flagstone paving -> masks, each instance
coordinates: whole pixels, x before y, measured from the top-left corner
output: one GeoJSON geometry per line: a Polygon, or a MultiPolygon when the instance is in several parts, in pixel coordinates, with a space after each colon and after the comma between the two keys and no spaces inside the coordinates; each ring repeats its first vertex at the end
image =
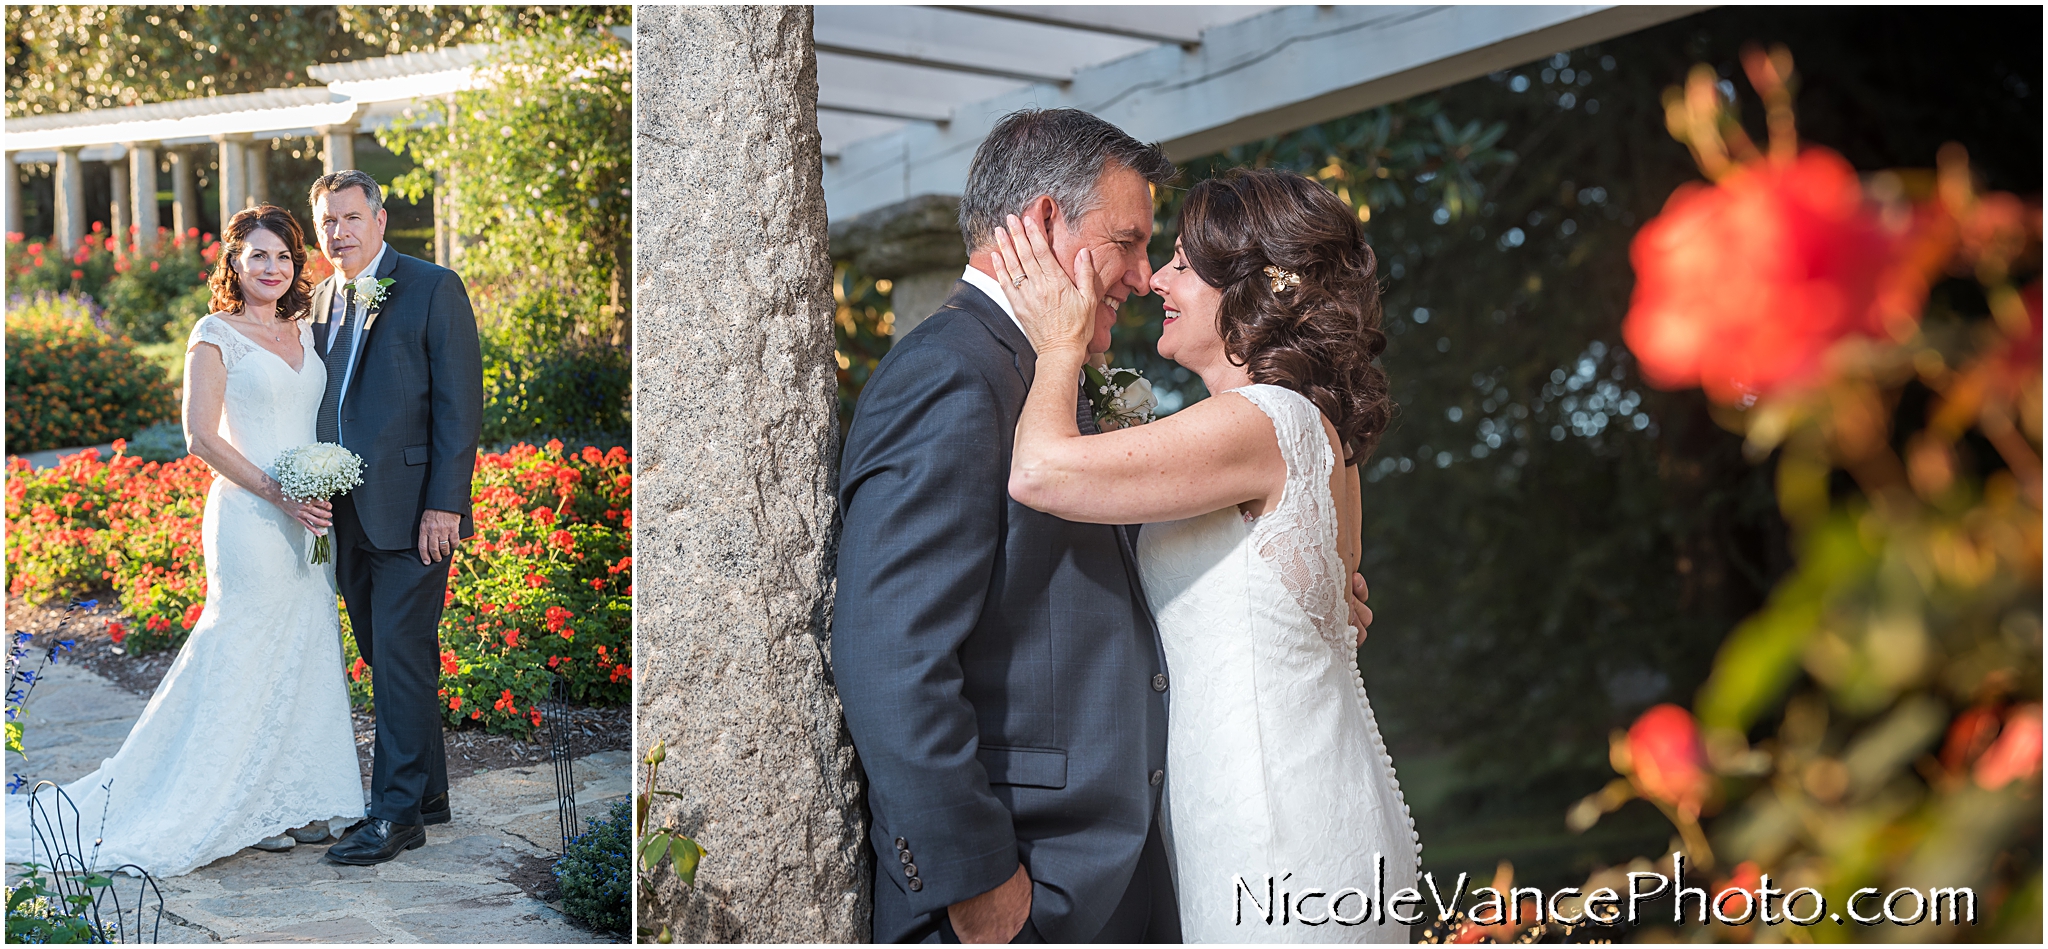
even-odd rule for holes
{"type": "MultiPolygon", "coordinates": [[[[281,854],[245,849],[184,876],[159,881],[166,909],[160,936],[162,942],[591,943],[620,941],[615,935],[590,931],[568,920],[559,909],[528,894],[514,880],[542,874],[560,847],[553,768],[542,764],[482,772],[452,782],[453,822],[430,828],[426,846],[375,867],[342,867],[322,860],[326,845],[303,845],[281,854]]],[[[147,700],[73,664],[52,666],[30,699],[25,740],[28,763],[10,759],[10,766],[36,780],[71,781],[88,773],[117,749],[147,700]]],[[[586,818],[599,816],[630,793],[629,752],[596,752],[575,761],[579,813],[586,818]]],[[[18,872],[9,853],[9,879],[18,872]]]]}

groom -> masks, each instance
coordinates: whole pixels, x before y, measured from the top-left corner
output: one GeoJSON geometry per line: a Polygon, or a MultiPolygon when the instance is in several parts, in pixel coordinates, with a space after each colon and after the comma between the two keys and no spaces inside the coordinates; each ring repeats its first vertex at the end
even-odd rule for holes
{"type": "Polygon", "coordinates": [[[472,532],[469,503],[483,404],[480,349],[474,317],[462,280],[450,270],[399,253],[383,241],[387,219],[380,185],[365,172],[350,170],[319,177],[309,193],[321,250],[336,272],[311,294],[316,349],[327,370],[327,385],[316,422],[318,439],[341,444],[365,460],[363,484],[334,500],[335,573],[361,657],[374,669],[375,742],[369,815],[326,852],[328,861],[353,865],[378,864],[425,843],[425,826],[451,820],[438,694],[439,660],[438,628],[453,549],[472,532]]]}
{"type": "MultiPolygon", "coordinates": [[[[1159,828],[1169,683],[1152,616],[1139,586],[1131,531],[1121,527],[1068,522],[1020,505],[1007,496],[1012,434],[1032,378],[1036,355],[989,271],[992,231],[1009,214],[1040,216],[1063,263],[1088,246],[1109,290],[1098,312],[1093,350],[1105,351],[1117,308],[1128,296],[1147,292],[1153,207],[1148,186],[1165,183],[1175,170],[1161,153],[1085,112],[1053,110],[1017,112],[996,125],[973,159],[959,214],[971,261],[949,300],[884,358],[864,388],[845,445],[841,478],[842,533],[832,643],[835,682],[868,780],[872,846],[878,860],[873,937],[876,942],[1179,942],[1178,913],[1159,828]]],[[[1076,379],[1076,410],[1083,433],[1097,431],[1076,379]]]]}

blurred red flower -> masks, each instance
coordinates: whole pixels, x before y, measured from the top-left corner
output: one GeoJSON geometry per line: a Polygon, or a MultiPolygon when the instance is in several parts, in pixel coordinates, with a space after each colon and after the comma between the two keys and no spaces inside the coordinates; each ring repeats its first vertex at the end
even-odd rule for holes
{"type": "Polygon", "coordinates": [[[184,628],[191,629],[203,613],[204,603],[192,603],[187,608],[182,621],[184,628]]]}
{"type": "Polygon", "coordinates": [[[124,625],[116,620],[109,620],[106,624],[107,631],[111,640],[115,645],[119,645],[125,640],[127,632],[124,625]]]}
{"type": "Polygon", "coordinates": [[[2004,727],[1997,739],[1978,760],[1974,772],[1975,781],[1986,790],[1997,790],[2015,781],[2031,777],[2040,770],[2043,747],[2043,736],[2040,704],[2029,703],[2015,708],[2008,713],[2004,727]]]}
{"type": "Polygon", "coordinates": [[[1908,248],[1905,234],[1888,230],[1865,195],[1853,168],[1835,152],[1816,146],[1788,164],[1763,161],[1733,171],[1714,184],[1689,183],[1672,194],[1663,211],[1636,235],[1630,257],[1638,280],[1622,333],[1649,381],[1665,389],[1699,385],[1715,400],[1730,404],[1811,379],[1829,348],[1847,335],[1884,335],[1889,322],[1915,319],[1925,291],[1925,276],[1900,265],[1908,248]]]}
{"type": "Polygon", "coordinates": [[[458,656],[451,650],[443,650],[440,655],[442,669],[445,674],[453,676],[459,674],[458,656]]]}
{"type": "Polygon", "coordinates": [[[1672,806],[1689,817],[1697,817],[1711,789],[1712,780],[1706,769],[1705,751],[1692,716],[1684,709],[1672,704],[1661,704],[1646,711],[1628,730],[1627,742],[1636,785],[1645,796],[1672,806]]]}
{"type": "Polygon", "coordinates": [[[352,681],[360,682],[364,674],[368,667],[365,661],[361,657],[357,657],[351,666],[349,673],[352,681]]]}

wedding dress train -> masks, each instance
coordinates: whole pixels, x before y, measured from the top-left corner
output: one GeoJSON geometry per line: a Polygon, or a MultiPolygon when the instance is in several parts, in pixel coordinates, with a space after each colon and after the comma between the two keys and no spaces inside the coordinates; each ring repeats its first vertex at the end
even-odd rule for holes
{"type": "Polygon", "coordinates": [[[1145,525],[1137,550],[1144,589],[1156,616],[1171,678],[1165,811],[1184,938],[1189,942],[1407,942],[1408,928],[1387,914],[1386,896],[1416,884],[1420,847],[1364,689],[1343,592],[1344,575],[1336,544],[1337,518],[1328,485],[1335,458],[1315,405],[1282,386],[1254,385],[1234,390],[1271,417],[1288,470],[1283,495],[1265,514],[1248,523],[1235,506],[1180,521],[1145,525]]]}
{"type": "MultiPolygon", "coordinates": [[[[310,535],[304,526],[249,491],[217,476],[207,496],[202,531],[207,583],[205,605],[179,654],[118,752],[95,771],[67,786],[87,853],[77,855],[101,870],[132,863],[159,877],[178,876],[268,837],[316,820],[349,820],[365,814],[364,798],[349,715],[332,566],[308,564],[310,535]]],[[[246,459],[268,471],[281,450],[314,442],[317,410],[325,387],[325,367],[314,352],[308,323],[297,323],[305,360],[299,371],[216,316],[207,316],[194,328],[187,348],[203,342],[218,346],[228,370],[221,433],[246,459]]],[[[6,860],[49,864],[50,856],[30,835],[27,793],[7,796],[6,860]]],[[[46,788],[37,803],[45,819],[56,816],[56,796],[46,788]]]]}

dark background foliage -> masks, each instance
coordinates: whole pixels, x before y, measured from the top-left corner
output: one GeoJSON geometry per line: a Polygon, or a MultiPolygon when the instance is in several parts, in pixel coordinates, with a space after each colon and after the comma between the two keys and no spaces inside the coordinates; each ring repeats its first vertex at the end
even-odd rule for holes
{"type": "MultiPolygon", "coordinates": [[[[1766,466],[1742,458],[1740,439],[1715,425],[1699,392],[1663,393],[1643,385],[1618,335],[1633,284],[1628,242],[1679,184],[1700,179],[1687,150],[1666,133],[1660,96],[1705,61],[1746,98],[1745,119],[1761,141],[1761,112],[1741,75],[1737,53],[1746,42],[1788,45],[1798,65],[1801,139],[1840,150],[1859,170],[1930,166],[1943,142],[1961,141],[1990,187],[2032,196],[2041,190],[2041,11],[2036,8],[1765,8],[1718,9],[1183,165],[1182,187],[1233,166],[1279,166],[1315,176],[1368,214],[1365,228],[1379,260],[1390,343],[1383,358],[1400,411],[1376,454],[1365,462],[1364,564],[1377,620],[1360,660],[1423,841],[1428,869],[1491,876],[1497,859],[1514,861],[1518,883],[1578,884],[1594,866],[1661,850],[1670,828],[1646,803],[1631,804],[1581,837],[1564,828],[1565,809],[1610,778],[1606,736],[1658,701],[1690,702],[1726,632],[1755,608],[1792,563],[1766,466]]],[[[838,273],[843,410],[886,345],[886,297],[845,264],[838,273]]],[[[1125,307],[1113,359],[1146,369],[1171,409],[1205,396],[1199,381],[1156,356],[1159,302],[1148,295],[1125,307]]],[[[1163,191],[1153,261],[1170,258],[1180,191],[1163,191]]]]}

